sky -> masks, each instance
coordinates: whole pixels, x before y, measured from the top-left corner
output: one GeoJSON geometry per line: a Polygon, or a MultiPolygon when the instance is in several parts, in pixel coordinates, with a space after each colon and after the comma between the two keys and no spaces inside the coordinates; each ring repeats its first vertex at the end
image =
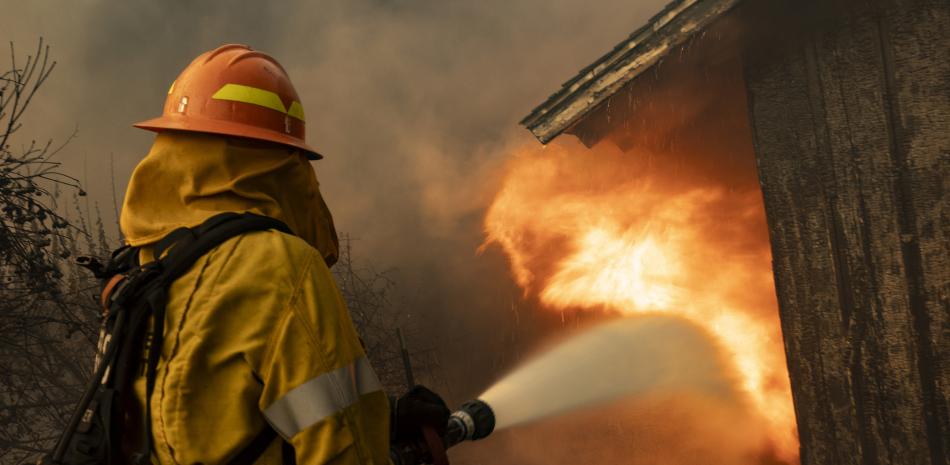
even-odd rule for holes
{"type": "Polygon", "coordinates": [[[113,219],[113,177],[119,204],[130,173],[149,148],[154,136],[130,125],[159,114],[169,85],[194,56],[224,43],[244,43],[275,56],[289,72],[307,112],[307,141],[327,157],[314,166],[339,230],[353,238],[354,256],[365,265],[392,272],[398,300],[418,326],[411,343],[437,348],[451,401],[461,401],[478,393],[507,366],[508,354],[501,353],[512,304],[522,292],[512,283],[504,256],[495,248],[479,254],[485,210],[500,183],[499,169],[514,146],[537,143],[517,122],[578,71],[618,43],[662,8],[665,0],[477,0],[202,1],[90,0],[0,0],[0,41],[12,43],[19,57],[32,53],[40,37],[49,45],[57,67],[27,115],[21,139],[62,141],[77,133],[58,156],[64,171],[80,179],[110,225],[113,219]]]}

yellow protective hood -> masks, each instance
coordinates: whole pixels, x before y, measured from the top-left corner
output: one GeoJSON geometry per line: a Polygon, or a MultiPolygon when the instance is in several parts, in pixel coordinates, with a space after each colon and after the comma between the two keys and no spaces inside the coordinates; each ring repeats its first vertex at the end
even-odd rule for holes
{"type": "Polygon", "coordinates": [[[199,133],[168,131],[158,135],[148,154],[134,170],[125,197],[120,220],[120,227],[128,243],[134,247],[154,243],[178,227],[192,227],[221,212],[252,212],[281,220],[298,236],[320,251],[328,265],[333,265],[338,255],[338,241],[331,215],[320,193],[317,178],[307,158],[298,151],[239,139],[199,133]]]}

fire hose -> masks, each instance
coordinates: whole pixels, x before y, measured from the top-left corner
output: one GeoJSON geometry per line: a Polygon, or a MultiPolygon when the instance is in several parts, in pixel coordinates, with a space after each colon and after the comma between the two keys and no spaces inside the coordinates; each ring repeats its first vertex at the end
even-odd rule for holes
{"type": "Polygon", "coordinates": [[[495,416],[491,408],[484,402],[480,400],[473,400],[463,404],[459,409],[450,415],[445,434],[440,437],[431,427],[423,429],[424,441],[419,441],[393,445],[390,452],[393,465],[416,465],[420,464],[449,465],[445,450],[464,441],[472,441],[481,439],[491,434],[495,425],[495,416]]]}

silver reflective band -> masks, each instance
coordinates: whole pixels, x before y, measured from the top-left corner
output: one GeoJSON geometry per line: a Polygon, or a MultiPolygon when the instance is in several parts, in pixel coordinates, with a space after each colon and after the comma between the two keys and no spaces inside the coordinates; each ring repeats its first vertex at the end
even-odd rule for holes
{"type": "Polygon", "coordinates": [[[464,433],[461,439],[469,440],[473,439],[475,428],[474,420],[468,412],[461,410],[451,413],[450,419],[458,420],[462,426],[464,433]]]}
{"type": "Polygon", "coordinates": [[[264,416],[274,429],[285,438],[291,438],[301,431],[338,412],[355,403],[361,395],[382,390],[381,384],[366,357],[361,357],[349,365],[313,378],[291,390],[264,410],[264,416]]]}

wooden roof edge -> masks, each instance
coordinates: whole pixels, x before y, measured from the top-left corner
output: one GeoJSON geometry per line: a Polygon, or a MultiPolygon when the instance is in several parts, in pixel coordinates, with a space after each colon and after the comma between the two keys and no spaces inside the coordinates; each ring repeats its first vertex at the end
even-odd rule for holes
{"type": "Polygon", "coordinates": [[[675,0],[622,42],[562,85],[560,89],[530,113],[520,123],[529,129],[539,141],[546,144],[579,121],[598,105],[616,92],[623,86],[650,68],[671,51],[735,6],[740,0],[675,0]]]}

